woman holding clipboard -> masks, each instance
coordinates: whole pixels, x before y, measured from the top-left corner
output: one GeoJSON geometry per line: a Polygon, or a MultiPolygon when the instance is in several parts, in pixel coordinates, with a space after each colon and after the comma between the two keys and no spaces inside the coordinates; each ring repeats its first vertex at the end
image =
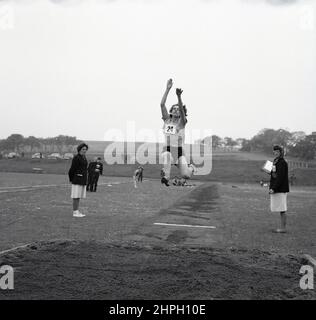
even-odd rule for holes
{"type": "Polygon", "coordinates": [[[277,145],[273,147],[273,152],[276,157],[273,162],[270,181],[269,193],[270,195],[270,206],[272,212],[280,212],[281,224],[280,228],[277,229],[273,232],[282,233],[286,233],[286,222],[287,200],[287,194],[289,191],[288,168],[288,165],[284,158],[284,149],[280,146],[277,145]]]}

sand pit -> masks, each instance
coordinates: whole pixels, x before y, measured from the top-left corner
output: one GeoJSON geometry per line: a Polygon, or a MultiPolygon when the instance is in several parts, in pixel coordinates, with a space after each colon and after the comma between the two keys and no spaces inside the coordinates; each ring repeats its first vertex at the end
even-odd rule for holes
{"type": "Polygon", "coordinates": [[[185,299],[316,299],[315,291],[310,290],[305,291],[299,288],[299,269],[304,261],[298,256],[273,254],[256,250],[224,250],[201,248],[164,248],[157,246],[151,246],[141,247],[132,243],[110,244],[101,242],[58,240],[58,241],[34,243],[25,248],[18,249],[0,256],[0,264],[9,264],[15,268],[15,290],[9,291],[0,291],[0,299],[185,299]]]}

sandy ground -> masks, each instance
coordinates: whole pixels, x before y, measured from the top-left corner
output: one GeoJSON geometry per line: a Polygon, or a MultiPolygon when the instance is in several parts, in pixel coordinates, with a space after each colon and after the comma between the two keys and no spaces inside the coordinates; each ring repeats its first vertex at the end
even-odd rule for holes
{"type": "Polygon", "coordinates": [[[9,292],[0,292],[0,298],[5,299],[15,298],[23,299],[204,299],[316,299],[315,292],[301,290],[298,286],[299,278],[298,271],[303,261],[292,255],[282,256],[256,250],[252,251],[234,250],[214,250],[210,248],[197,249],[193,248],[166,248],[151,246],[146,247],[129,244],[107,244],[100,242],[85,242],[63,241],[35,244],[29,247],[0,257],[0,264],[13,264],[16,269],[15,284],[16,290],[9,292]]]}
{"type": "Polygon", "coordinates": [[[300,268],[304,263],[303,254],[316,255],[316,215],[316,190],[312,188],[293,189],[289,197],[289,233],[285,235],[275,234],[270,231],[277,226],[279,217],[269,212],[267,190],[256,185],[239,184],[199,183],[193,188],[172,187],[166,189],[158,181],[146,180],[138,189],[134,189],[130,178],[102,178],[97,193],[90,193],[82,203],[82,209],[88,216],[82,219],[74,219],[71,214],[70,188],[62,175],[22,175],[3,173],[0,188],[0,251],[27,244],[31,244],[26,247],[0,254],[0,265],[6,264],[13,265],[15,272],[15,291],[0,291],[0,299],[180,299],[316,299],[315,290],[304,291],[299,288],[300,268]],[[43,184],[57,186],[34,187],[43,184]],[[189,227],[175,226],[169,224],[181,224],[189,227]],[[212,228],[193,228],[198,225],[212,228]]]}

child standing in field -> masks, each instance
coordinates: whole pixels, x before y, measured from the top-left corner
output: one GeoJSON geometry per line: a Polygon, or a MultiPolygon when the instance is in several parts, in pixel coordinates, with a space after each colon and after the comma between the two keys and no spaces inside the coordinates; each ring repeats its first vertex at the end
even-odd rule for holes
{"type": "Polygon", "coordinates": [[[92,180],[92,191],[96,193],[98,181],[101,174],[102,176],[103,172],[103,164],[101,163],[101,159],[99,156],[96,161],[96,163],[94,169],[92,180]]]}
{"type": "Polygon", "coordinates": [[[142,182],[143,178],[143,170],[144,170],[142,166],[140,166],[135,170],[133,178],[134,182],[134,187],[137,188],[137,181],[140,182],[142,182]]]}
{"type": "Polygon", "coordinates": [[[101,162],[101,158],[99,157],[95,157],[94,161],[89,163],[88,170],[88,180],[87,191],[96,192],[99,176],[103,174],[103,165],[101,162]]]}
{"type": "Polygon", "coordinates": [[[275,232],[280,233],[286,233],[286,222],[287,200],[287,194],[289,191],[288,168],[288,165],[284,158],[284,149],[280,146],[273,146],[273,152],[276,157],[273,162],[273,166],[271,174],[270,183],[270,188],[269,192],[270,196],[270,204],[272,212],[280,212],[281,225],[280,228],[275,230],[275,232]]]}
{"type": "Polygon", "coordinates": [[[79,212],[79,203],[80,199],[86,198],[87,171],[87,167],[88,163],[85,155],[88,149],[88,145],[82,142],[77,148],[78,154],[74,156],[71,166],[68,173],[69,179],[72,184],[71,195],[72,200],[73,198],[73,217],[83,217],[86,215],[79,212]]]}
{"type": "Polygon", "coordinates": [[[87,188],[86,186],[87,191],[91,191],[93,190],[92,183],[94,170],[95,164],[96,166],[97,157],[94,157],[93,161],[90,161],[88,167],[88,179],[87,188]]]}

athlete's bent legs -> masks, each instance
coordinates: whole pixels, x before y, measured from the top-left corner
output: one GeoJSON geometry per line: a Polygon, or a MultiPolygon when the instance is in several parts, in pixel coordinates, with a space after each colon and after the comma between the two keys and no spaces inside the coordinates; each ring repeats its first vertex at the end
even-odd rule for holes
{"type": "Polygon", "coordinates": [[[172,162],[173,158],[171,152],[167,151],[166,151],[162,153],[163,166],[165,174],[165,178],[168,180],[170,179],[171,167],[172,162]]]}
{"type": "Polygon", "coordinates": [[[193,166],[189,165],[188,164],[185,156],[180,156],[178,160],[178,166],[180,170],[180,175],[181,173],[182,178],[186,179],[190,179],[192,177],[194,170],[193,166]]]}

